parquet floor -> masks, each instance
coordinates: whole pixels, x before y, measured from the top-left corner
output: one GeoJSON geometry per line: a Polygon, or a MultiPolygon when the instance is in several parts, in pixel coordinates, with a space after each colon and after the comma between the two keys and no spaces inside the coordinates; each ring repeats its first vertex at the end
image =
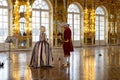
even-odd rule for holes
{"type": "Polygon", "coordinates": [[[97,47],[90,47],[74,48],[74,52],[71,53],[70,62],[70,66],[65,68],[61,67],[61,66],[63,62],[63,52],[62,48],[53,48],[52,51],[54,59],[54,67],[52,68],[37,68],[39,69],[30,68],[29,65],[30,60],[31,56],[31,50],[26,50],[18,51],[16,50],[11,52],[10,55],[12,57],[8,58],[9,54],[8,52],[0,52],[0,61],[2,61],[6,64],[3,65],[5,66],[0,68],[0,80],[120,80],[120,46],[101,46],[97,47]]]}

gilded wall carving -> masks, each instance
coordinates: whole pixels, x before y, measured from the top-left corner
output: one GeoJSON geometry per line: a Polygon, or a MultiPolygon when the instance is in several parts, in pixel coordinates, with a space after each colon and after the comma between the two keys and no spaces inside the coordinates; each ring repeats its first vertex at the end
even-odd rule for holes
{"type": "MultiPolygon", "coordinates": [[[[53,33],[56,45],[57,45],[57,42],[59,30],[59,23],[63,22],[67,22],[67,11],[68,7],[71,3],[75,3],[80,4],[84,11],[85,9],[85,7],[88,9],[88,13],[86,14],[88,17],[89,21],[92,21],[93,20],[94,21],[94,19],[90,19],[91,18],[91,12],[90,12],[93,8],[94,6],[94,10],[99,6],[104,6],[106,9],[108,13],[109,14],[105,17],[108,17],[108,26],[105,27],[108,27],[108,36],[107,34],[108,39],[108,43],[113,43],[113,44],[117,43],[118,40],[120,44],[120,36],[116,35],[120,33],[120,17],[119,19],[120,15],[119,17],[120,11],[120,1],[118,0],[50,0],[51,3],[53,7],[53,27],[54,31],[53,29],[54,32],[53,33]],[[88,6],[86,7],[86,4],[88,6]]],[[[88,38],[91,37],[92,41],[91,43],[95,44],[94,41],[95,33],[96,32],[92,33],[94,32],[91,32],[90,33],[91,36],[86,35],[85,31],[84,34],[85,32],[84,38],[88,38]]],[[[31,5],[33,5],[31,4],[35,1],[33,0],[18,0],[22,3],[21,4],[25,2],[26,1],[30,1],[31,5]]],[[[93,22],[94,26],[92,27],[89,26],[89,27],[86,28],[89,28],[90,27],[91,30],[92,28],[92,31],[96,30],[95,29],[95,22],[94,22],[93,22]]],[[[13,3],[17,0],[12,0],[13,4],[15,4],[13,3]]],[[[85,14],[83,14],[84,16],[84,20],[86,20],[85,18],[85,14]]],[[[94,15],[95,17],[95,11],[93,11],[94,15]]],[[[88,23],[90,24],[92,23],[90,23],[88,23]]],[[[84,24],[85,26],[85,23],[84,24]]]]}

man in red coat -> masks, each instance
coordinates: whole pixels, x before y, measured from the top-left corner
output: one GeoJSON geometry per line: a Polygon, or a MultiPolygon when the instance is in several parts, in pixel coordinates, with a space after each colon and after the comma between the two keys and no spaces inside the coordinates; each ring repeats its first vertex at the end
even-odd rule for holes
{"type": "Polygon", "coordinates": [[[62,25],[64,28],[64,34],[63,38],[64,38],[63,48],[65,60],[63,61],[65,61],[64,64],[65,62],[64,66],[68,66],[69,65],[70,53],[72,50],[73,52],[73,47],[71,37],[71,31],[69,27],[69,24],[68,24],[64,22],[63,21],[62,25]]]}

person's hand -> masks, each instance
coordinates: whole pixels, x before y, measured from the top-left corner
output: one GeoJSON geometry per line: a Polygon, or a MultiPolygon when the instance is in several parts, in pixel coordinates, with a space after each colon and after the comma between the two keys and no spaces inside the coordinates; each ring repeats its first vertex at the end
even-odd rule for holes
{"type": "Polygon", "coordinates": [[[63,41],[65,42],[69,42],[68,38],[67,40],[63,41]]]}

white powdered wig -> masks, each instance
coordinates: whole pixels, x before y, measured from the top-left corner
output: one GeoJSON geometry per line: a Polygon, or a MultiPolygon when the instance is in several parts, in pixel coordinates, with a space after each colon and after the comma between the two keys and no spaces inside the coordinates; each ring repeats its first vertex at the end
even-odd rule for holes
{"type": "Polygon", "coordinates": [[[66,26],[69,25],[65,22],[62,22],[61,25],[62,26],[66,26]]]}
{"type": "Polygon", "coordinates": [[[45,26],[41,26],[40,29],[41,32],[45,32],[45,26]]]}

